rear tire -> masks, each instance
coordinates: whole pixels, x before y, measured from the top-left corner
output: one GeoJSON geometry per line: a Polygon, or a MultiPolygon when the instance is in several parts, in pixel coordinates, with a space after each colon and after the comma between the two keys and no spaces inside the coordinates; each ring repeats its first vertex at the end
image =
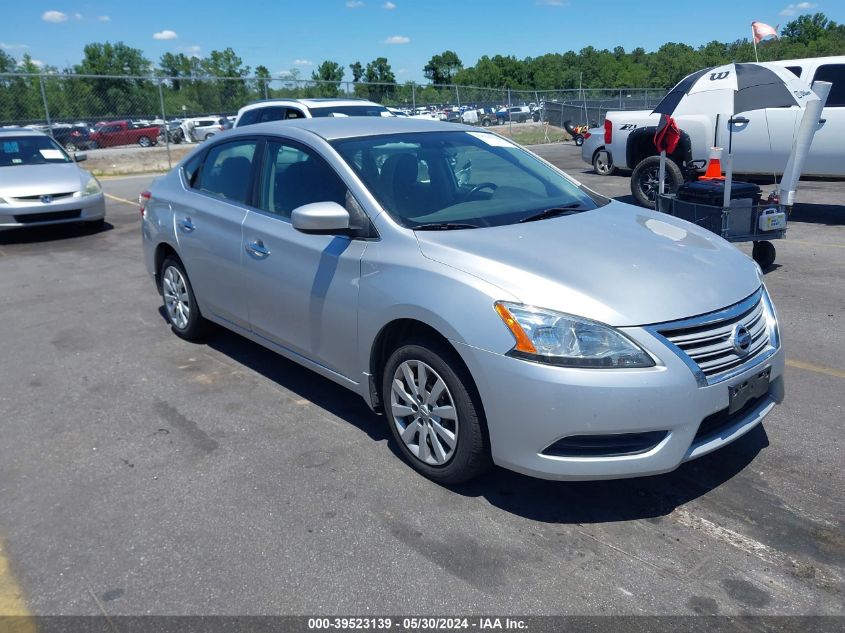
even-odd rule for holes
{"type": "Polygon", "coordinates": [[[153,144],[149,137],[145,136],[141,136],[138,140],[138,144],[142,147],[149,147],[153,144]]]}
{"type": "Polygon", "coordinates": [[[614,174],[617,170],[613,164],[609,154],[606,150],[600,149],[594,153],[592,162],[595,173],[601,176],[609,176],[614,174]]]}
{"type": "MultiPolygon", "coordinates": [[[[656,209],[656,196],[659,190],[658,184],[660,156],[649,156],[636,165],[631,176],[631,191],[637,203],[641,206],[652,209],[656,209]]],[[[664,180],[666,193],[675,193],[683,182],[683,177],[680,167],[671,159],[667,158],[665,176],[664,180]]]]}
{"type": "Polygon", "coordinates": [[[576,134],[573,140],[576,146],[580,147],[583,145],[584,141],[584,137],[580,134],[576,134]]]}
{"type": "Polygon", "coordinates": [[[483,412],[477,401],[471,378],[453,350],[435,341],[419,339],[404,343],[390,355],[383,369],[382,394],[387,421],[392,435],[406,461],[421,474],[441,484],[458,484],[474,478],[489,468],[491,461],[483,427],[483,412]]]}
{"type": "Polygon", "coordinates": [[[71,153],[76,152],[78,148],[77,147],[75,143],[71,141],[68,141],[65,145],[66,152],[67,151],[71,153]]]}
{"type": "Polygon", "coordinates": [[[195,296],[182,263],[172,255],[165,258],[162,264],[159,276],[160,288],[167,318],[174,334],[186,340],[193,341],[200,339],[207,333],[209,324],[202,315],[198,307],[195,296]]]}

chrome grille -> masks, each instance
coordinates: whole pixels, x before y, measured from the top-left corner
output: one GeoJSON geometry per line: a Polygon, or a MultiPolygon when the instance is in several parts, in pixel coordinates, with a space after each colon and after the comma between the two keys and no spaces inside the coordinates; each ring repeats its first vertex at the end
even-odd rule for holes
{"type": "Polygon", "coordinates": [[[49,195],[53,201],[73,196],[75,192],[61,192],[63,193],[45,194],[41,194],[26,196],[13,197],[12,200],[16,201],[25,202],[36,202],[40,201],[43,195],[49,195]]]}
{"type": "Polygon", "coordinates": [[[770,340],[769,323],[764,296],[761,290],[742,302],[715,313],[677,322],[654,325],[654,330],[672,344],[697,367],[706,379],[708,385],[739,371],[767,350],[778,345],[770,340]],[[734,344],[734,334],[738,325],[743,326],[751,339],[744,351],[739,351],[734,344]]]}

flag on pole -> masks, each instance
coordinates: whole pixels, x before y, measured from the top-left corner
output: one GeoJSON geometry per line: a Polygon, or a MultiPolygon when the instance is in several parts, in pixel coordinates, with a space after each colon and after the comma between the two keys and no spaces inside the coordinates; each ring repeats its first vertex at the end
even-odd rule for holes
{"type": "Polygon", "coordinates": [[[772,36],[776,38],[778,37],[777,28],[761,22],[754,21],[751,25],[755,44],[758,43],[767,37],[772,36]]]}

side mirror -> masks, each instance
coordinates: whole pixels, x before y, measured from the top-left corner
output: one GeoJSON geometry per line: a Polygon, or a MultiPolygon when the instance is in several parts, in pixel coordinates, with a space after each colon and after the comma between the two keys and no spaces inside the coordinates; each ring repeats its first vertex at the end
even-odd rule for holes
{"type": "Polygon", "coordinates": [[[327,201],[307,204],[292,210],[291,219],[294,229],[307,234],[334,234],[349,230],[350,214],[344,207],[335,202],[327,201]]]}
{"type": "Polygon", "coordinates": [[[73,157],[75,162],[79,162],[86,161],[87,159],[87,154],[84,152],[74,152],[73,157]]]}

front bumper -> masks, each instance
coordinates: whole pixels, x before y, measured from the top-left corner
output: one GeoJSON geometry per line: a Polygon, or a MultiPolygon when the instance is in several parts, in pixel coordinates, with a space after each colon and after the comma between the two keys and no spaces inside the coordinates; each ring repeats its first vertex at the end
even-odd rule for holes
{"type": "Polygon", "coordinates": [[[69,196],[53,202],[45,204],[40,202],[24,203],[0,204],[0,231],[17,228],[93,221],[104,219],[106,212],[103,192],[89,196],[75,197],[69,196]]]}
{"type": "MultiPolygon", "coordinates": [[[[657,474],[673,470],[685,461],[707,454],[739,438],[758,424],[784,396],[784,354],[782,346],[763,362],[740,373],[730,380],[710,386],[699,387],[693,374],[683,360],[668,351],[660,354],[662,365],[646,369],[604,370],[573,369],[540,364],[454,343],[476,381],[487,418],[493,462],[508,469],[544,479],[573,480],[625,478],[657,474]],[[631,455],[562,457],[543,454],[544,450],[561,438],[578,435],[598,436],[610,434],[646,433],[652,431],[667,431],[667,436],[649,451],[631,455]],[[740,413],[716,434],[695,439],[703,419],[729,407],[729,388],[766,369],[770,370],[769,393],[754,406],[740,413]]],[[[624,331],[646,349],[657,350],[665,349],[662,343],[644,329],[634,328],[624,331]]]]}

